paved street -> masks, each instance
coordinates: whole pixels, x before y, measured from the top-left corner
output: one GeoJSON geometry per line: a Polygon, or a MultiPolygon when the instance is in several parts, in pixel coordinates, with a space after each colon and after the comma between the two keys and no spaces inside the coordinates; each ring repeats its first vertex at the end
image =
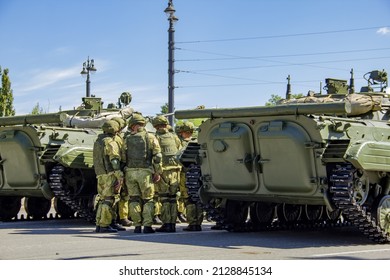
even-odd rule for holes
{"type": "Polygon", "coordinates": [[[240,233],[210,230],[212,223],[205,223],[202,232],[185,232],[181,230],[187,224],[177,224],[177,233],[133,234],[133,227],[124,232],[108,234],[98,234],[94,232],[94,226],[81,219],[61,220],[54,220],[32,221],[0,222],[0,259],[5,260],[111,260],[119,259],[144,260],[162,259],[181,260],[239,260],[244,259],[251,260],[283,260],[334,259],[352,260],[359,259],[379,259],[386,260],[390,259],[390,245],[381,245],[373,243],[353,228],[349,227],[318,230],[306,229],[240,233]]]}

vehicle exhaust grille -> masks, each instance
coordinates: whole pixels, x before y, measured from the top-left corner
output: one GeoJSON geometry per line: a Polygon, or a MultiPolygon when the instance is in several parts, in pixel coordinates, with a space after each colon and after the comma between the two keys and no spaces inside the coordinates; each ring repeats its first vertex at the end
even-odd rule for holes
{"type": "Polygon", "coordinates": [[[48,146],[47,146],[42,156],[41,155],[41,160],[44,161],[54,161],[54,157],[58,151],[60,149],[61,145],[50,145],[48,146]]]}
{"type": "Polygon", "coordinates": [[[343,158],[348,147],[350,142],[349,140],[330,140],[322,156],[323,161],[330,162],[337,162],[343,160],[343,158]]]}

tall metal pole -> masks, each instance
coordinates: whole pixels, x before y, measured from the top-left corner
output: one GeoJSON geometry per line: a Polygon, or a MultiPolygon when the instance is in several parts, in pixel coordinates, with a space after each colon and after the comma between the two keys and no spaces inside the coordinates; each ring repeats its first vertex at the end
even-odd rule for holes
{"type": "Polygon", "coordinates": [[[94,59],[91,59],[90,61],[89,57],[88,57],[87,61],[83,63],[83,69],[80,74],[83,76],[87,75],[86,76],[86,97],[90,97],[90,73],[91,71],[95,72],[97,70],[94,65],[94,59]]]}
{"type": "Polygon", "coordinates": [[[174,88],[175,90],[174,81],[174,76],[175,72],[174,65],[174,51],[175,47],[174,36],[174,23],[179,19],[174,15],[175,11],[172,1],[173,0],[169,0],[168,6],[164,11],[168,16],[169,23],[168,36],[168,120],[171,126],[174,126],[174,115],[173,117],[174,109],[174,88]]]}
{"type": "Polygon", "coordinates": [[[87,71],[88,73],[87,72],[86,87],[86,97],[90,97],[90,75],[89,71],[87,71]]]}

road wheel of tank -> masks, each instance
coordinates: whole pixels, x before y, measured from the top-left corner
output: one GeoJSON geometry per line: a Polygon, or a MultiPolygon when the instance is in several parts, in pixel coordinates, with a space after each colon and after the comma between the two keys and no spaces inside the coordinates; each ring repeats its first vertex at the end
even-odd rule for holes
{"type": "Polygon", "coordinates": [[[227,228],[230,231],[239,231],[243,228],[248,217],[249,209],[249,208],[246,202],[231,200],[227,200],[225,208],[225,213],[227,228]]]}
{"type": "Polygon", "coordinates": [[[71,197],[77,196],[83,191],[85,184],[85,179],[81,170],[80,169],[70,168],[65,168],[63,174],[63,181],[64,179],[63,185],[66,189],[67,195],[73,196],[71,197]]]}
{"type": "Polygon", "coordinates": [[[45,199],[47,198],[35,197],[26,197],[24,200],[24,207],[26,212],[28,216],[33,218],[34,219],[39,219],[46,218],[51,208],[51,200],[45,199]]]}
{"type": "Polygon", "coordinates": [[[335,222],[339,220],[341,216],[341,211],[340,209],[336,209],[332,211],[330,211],[326,206],[325,208],[325,216],[328,221],[335,222]]]}
{"type": "Polygon", "coordinates": [[[302,212],[302,205],[290,204],[283,203],[283,204],[278,205],[277,210],[277,214],[278,218],[281,222],[285,222],[289,223],[298,221],[300,219],[302,212]]]}
{"type": "Polygon", "coordinates": [[[377,205],[373,211],[373,216],[376,220],[377,224],[385,234],[390,234],[390,195],[385,195],[387,196],[383,196],[378,202],[377,205]]]}
{"type": "Polygon", "coordinates": [[[305,205],[304,210],[304,216],[307,221],[315,222],[320,220],[322,216],[324,211],[324,207],[321,205],[305,205]]]}
{"type": "Polygon", "coordinates": [[[54,200],[54,208],[57,214],[60,215],[61,218],[73,218],[75,214],[75,211],[69,207],[66,203],[61,200],[60,198],[56,197],[54,200]]]}
{"type": "Polygon", "coordinates": [[[250,206],[250,215],[251,221],[255,224],[265,224],[270,223],[273,221],[275,212],[275,206],[273,203],[263,202],[256,202],[250,206]]]}
{"type": "MultiPolygon", "coordinates": [[[[358,178],[355,178],[353,182],[352,193],[352,195],[358,205],[363,205],[366,201],[367,200],[370,188],[369,189],[369,184],[368,180],[364,181],[358,178]]],[[[358,177],[357,176],[355,171],[354,177],[358,177]]]]}
{"type": "Polygon", "coordinates": [[[8,221],[14,218],[17,218],[17,214],[19,213],[21,206],[21,197],[1,197],[0,200],[0,219],[3,221],[8,221]]]}

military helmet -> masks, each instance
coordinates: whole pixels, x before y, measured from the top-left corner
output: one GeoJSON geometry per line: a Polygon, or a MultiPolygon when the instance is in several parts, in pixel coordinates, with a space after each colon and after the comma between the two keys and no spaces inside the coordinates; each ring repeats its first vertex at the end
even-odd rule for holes
{"type": "Polygon", "coordinates": [[[119,117],[113,117],[111,120],[115,121],[119,124],[120,128],[120,130],[124,128],[126,126],[126,122],[123,118],[119,117]]]}
{"type": "Polygon", "coordinates": [[[178,131],[181,132],[193,132],[195,128],[194,124],[192,122],[186,121],[185,122],[181,124],[178,128],[178,131]]]}
{"type": "Polygon", "coordinates": [[[144,125],[146,122],[144,117],[140,114],[133,113],[131,118],[129,120],[128,126],[130,127],[134,125],[135,124],[140,124],[144,125]]]}
{"type": "Polygon", "coordinates": [[[123,92],[120,97],[121,104],[122,103],[126,105],[130,104],[132,100],[132,96],[130,92],[123,92]]]}
{"type": "Polygon", "coordinates": [[[104,133],[111,134],[115,134],[118,130],[119,132],[120,128],[119,123],[113,120],[108,120],[102,125],[102,129],[104,133]]]}
{"type": "Polygon", "coordinates": [[[159,115],[161,116],[157,116],[154,118],[153,119],[152,123],[154,127],[158,125],[168,125],[169,123],[167,118],[163,116],[159,115]]]}

